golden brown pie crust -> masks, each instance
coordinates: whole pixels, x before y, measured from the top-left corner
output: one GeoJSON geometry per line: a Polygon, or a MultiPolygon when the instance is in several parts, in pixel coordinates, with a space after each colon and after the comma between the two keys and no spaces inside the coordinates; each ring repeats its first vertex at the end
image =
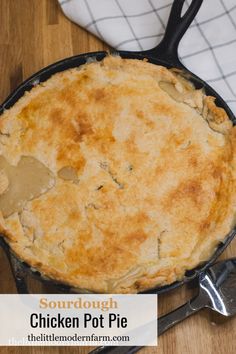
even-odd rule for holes
{"type": "MultiPolygon", "coordinates": [[[[175,72],[143,61],[109,56],[100,62],[95,62],[54,75],[47,81],[36,86],[0,117],[0,153],[11,166],[17,166],[23,157],[30,156],[44,165],[54,175],[54,182],[40,196],[26,200],[21,209],[8,216],[1,215],[0,228],[11,248],[23,260],[49,277],[80,288],[98,292],[121,293],[133,293],[173,282],[183,277],[186,270],[191,269],[209,258],[217,245],[233,227],[235,220],[235,131],[225,111],[215,105],[214,98],[205,96],[202,90],[195,90],[192,85],[175,72]]],[[[0,191],[3,195],[12,184],[7,184],[5,170],[0,170],[0,191]]]]}

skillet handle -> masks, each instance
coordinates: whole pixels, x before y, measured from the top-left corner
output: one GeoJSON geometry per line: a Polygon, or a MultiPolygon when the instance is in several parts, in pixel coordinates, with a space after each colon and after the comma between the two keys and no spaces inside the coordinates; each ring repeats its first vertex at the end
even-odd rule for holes
{"type": "Polygon", "coordinates": [[[144,51],[141,53],[160,60],[162,59],[168,62],[172,66],[177,67],[184,68],[183,64],[180,61],[178,55],[178,48],[180,41],[201,7],[203,0],[192,0],[191,3],[186,11],[182,17],[181,14],[185,0],[174,0],[169,17],[165,33],[163,38],[159,45],[150,50],[144,51]]]}

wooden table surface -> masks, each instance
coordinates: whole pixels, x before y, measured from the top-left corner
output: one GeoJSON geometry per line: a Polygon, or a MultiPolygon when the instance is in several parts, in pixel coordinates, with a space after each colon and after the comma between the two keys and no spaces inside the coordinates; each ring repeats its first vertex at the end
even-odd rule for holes
{"type": "MultiPolygon", "coordinates": [[[[12,90],[26,78],[43,67],[60,59],[84,52],[104,50],[108,47],[99,40],[65,18],[60,10],[57,0],[0,0],[0,101],[2,102],[12,90]]],[[[186,320],[160,337],[158,347],[145,348],[139,353],[144,354],[162,353],[167,354],[232,354],[236,353],[236,318],[230,319],[223,319],[208,311],[202,312],[186,320]]],[[[28,347],[14,348],[0,347],[0,353],[35,354],[46,354],[53,353],[57,354],[70,353],[87,354],[91,348],[85,347],[28,347]]],[[[165,313],[182,304],[194,294],[195,290],[185,286],[168,294],[159,297],[159,314],[165,313]]],[[[0,275],[1,293],[16,293],[15,288],[6,259],[2,251],[0,251],[0,275]]],[[[222,258],[232,257],[236,255],[236,239],[228,248],[222,258]]],[[[5,325],[0,322],[0,326],[5,325]]]]}

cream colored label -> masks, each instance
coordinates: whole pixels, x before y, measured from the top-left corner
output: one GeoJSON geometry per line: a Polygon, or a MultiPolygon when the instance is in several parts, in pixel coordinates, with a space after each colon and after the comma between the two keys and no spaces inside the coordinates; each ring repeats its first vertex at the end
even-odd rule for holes
{"type": "Polygon", "coordinates": [[[8,345],[12,346],[27,345],[33,346],[42,345],[62,345],[89,346],[104,345],[125,346],[129,345],[140,346],[153,346],[157,345],[157,295],[58,295],[52,295],[48,294],[40,295],[7,295],[0,295],[0,308],[1,318],[0,345],[8,345]]]}

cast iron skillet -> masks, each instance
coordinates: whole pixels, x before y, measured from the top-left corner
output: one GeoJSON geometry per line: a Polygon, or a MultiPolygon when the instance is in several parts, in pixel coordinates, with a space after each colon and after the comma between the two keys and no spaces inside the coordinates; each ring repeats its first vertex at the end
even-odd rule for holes
{"type": "MultiPolygon", "coordinates": [[[[178,46],[182,37],[197,13],[203,1],[204,0],[192,0],[188,9],[183,16],[181,14],[185,0],[174,0],[168,22],[164,38],[158,46],[150,50],[139,52],[118,51],[117,54],[124,58],[132,59],[135,58],[140,60],[147,58],[149,62],[169,68],[173,67],[181,70],[194,84],[198,88],[203,87],[207,95],[216,96],[216,102],[218,106],[223,107],[235,125],[236,119],[227,105],[224,101],[208,84],[186,69],[180,61],[178,57],[178,46]]],[[[54,74],[70,68],[74,68],[86,63],[89,58],[101,60],[108,54],[105,52],[93,52],[75,56],[62,60],[47,67],[41,70],[22,83],[5,101],[0,107],[0,115],[5,109],[9,109],[12,106],[23,96],[26,91],[30,91],[35,85],[46,80],[54,74]]],[[[44,277],[37,271],[18,259],[11,250],[3,237],[0,237],[0,243],[8,256],[16,283],[17,289],[19,293],[29,293],[26,279],[28,275],[35,277],[40,280],[54,286],[58,291],[63,293],[84,292],[89,292],[83,289],[75,289],[71,287],[44,277]]],[[[223,251],[231,241],[236,233],[235,227],[218,246],[213,256],[205,263],[190,271],[187,271],[183,280],[175,282],[172,284],[147,291],[149,293],[154,293],[158,294],[163,293],[182,285],[198,276],[201,271],[210,266],[223,251]]]]}

